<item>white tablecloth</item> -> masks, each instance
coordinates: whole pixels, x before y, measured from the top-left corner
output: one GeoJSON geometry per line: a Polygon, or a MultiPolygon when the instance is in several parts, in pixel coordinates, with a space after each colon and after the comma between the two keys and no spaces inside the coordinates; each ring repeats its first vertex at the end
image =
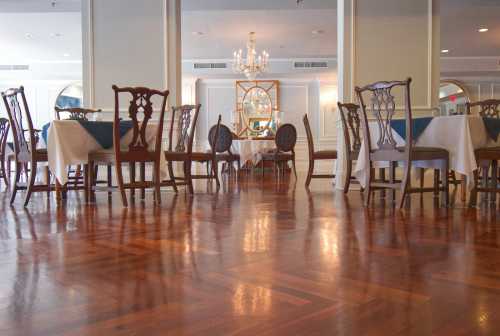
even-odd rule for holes
{"type": "Polygon", "coordinates": [[[231,151],[236,154],[239,154],[241,163],[244,164],[250,160],[254,165],[258,163],[261,159],[261,154],[266,152],[276,147],[274,140],[233,140],[231,151]]]}
{"type": "MultiPolygon", "coordinates": [[[[473,180],[473,172],[477,169],[477,165],[474,154],[474,150],[481,147],[487,147],[500,146],[500,141],[494,141],[490,139],[486,131],[482,118],[478,116],[456,115],[458,116],[447,116],[435,117],[420,136],[417,141],[416,146],[440,147],[449,151],[450,157],[450,169],[460,174],[467,176],[470,187],[473,180]]],[[[363,187],[366,185],[367,173],[369,165],[365,158],[364,144],[363,144],[356,164],[353,173],[363,187]]],[[[376,122],[369,122],[372,145],[375,145],[379,130],[376,122]]],[[[438,162],[423,162],[415,162],[415,167],[430,168],[438,168],[438,162]]],[[[405,141],[394,131],[394,138],[398,145],[404,145],[405,141]]]]}
{"type": "MultiPolygon", "coordinates": [[[[95,151],[102,150],[100,144],[82,127],[78,121],[72,120],[56,120],[51,123],[48,131],[47,144],[49,167],[52,173],[54,174],[61,184],[67,183],[67,167],[71,165],[86,164],[88,161],[88,154],[95,151]]],[[[157,130],[157,124],[153,123],[149,123],[146,132],[146,141],[153,145],[157,130]]],[[[132,139],[133,133],[132,129],[121,138],[121,144],[126,148],[132,139]]],[[[162,177],[167,176],[167,167],[164,155],[161,155],[161,171],[162,177]]],[[[110,151],[114,150],[111,147],[110,151]]]]}

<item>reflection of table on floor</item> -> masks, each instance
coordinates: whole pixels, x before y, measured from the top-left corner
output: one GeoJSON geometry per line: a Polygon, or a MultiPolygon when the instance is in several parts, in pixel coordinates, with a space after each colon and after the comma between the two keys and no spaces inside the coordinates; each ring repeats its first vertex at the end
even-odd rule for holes
{"type": "Polygon", "coordinates": [[[248,162],[252,162],[253,165],[256,165],[261,159],[261,154],[275,148],[275,140],[260,140],[244,139],[239,140],[233,140],[233,143],[231,149],[232,152],[240,155],[240,161],[242,165],[246,164],[248,162]]]}

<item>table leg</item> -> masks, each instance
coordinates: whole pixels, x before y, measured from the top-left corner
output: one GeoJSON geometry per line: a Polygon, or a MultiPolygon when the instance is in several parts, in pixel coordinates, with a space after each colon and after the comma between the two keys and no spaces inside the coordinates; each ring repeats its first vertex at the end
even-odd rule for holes
{"type": "Polygon", "coordinates": [[[460,183],[461,191],[461,201],[464,203],[466,203],[467,199],[467,181],[467,177],[466,175],[462,175],[461,178],[461,185],[460,183]]]}
{"type": "Polygon", "coordinates": [[[56,199],[57,203],[60,203],[62,199],[62,187],[58,179],[56,177],[55,179],[56,195],[56,199]]]}

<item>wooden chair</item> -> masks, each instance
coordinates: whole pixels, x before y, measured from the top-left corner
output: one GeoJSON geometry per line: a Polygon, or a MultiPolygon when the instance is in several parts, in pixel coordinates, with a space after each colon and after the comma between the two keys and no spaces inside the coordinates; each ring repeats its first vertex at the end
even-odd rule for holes
{"type": "Polygon", "coordinates": [[[168,162],[170,181],[165,181],[162,183],[167,184],[172,183],[175,191],[178,192],[177,185],[187,185],[188,189],[191,194],[194,193],[192,179],[190,175],[191,170],[187,168],[191,163],[191,156],[193,148],[196,127],[201,104],[197,105],[184,105],[176,107],[172,107],[172,113],[169,134],[169,145],[168,150],[164,152],[165,157],[168,162]],[[176,177],[174,174],[173,165],[174,162],[182,162],[183,166],[184,176],[180,177],[176,177]],[[178,133],[176,139],[174,139],[174,132],[178,133]],[[177,125],[177,129],[175,129],[176,123],[177,125]]]}
{"type": "Polygon", "coordinates": [[[56,119],[59,120],[65,119],[68,120],[89,120],[88,116],[93,114],[102,112],[101,108],[96,110],[94,109],[78,108],[60,108],[56,106],[55,109],[56,115],[56,119]],[[61,113],[66,113],[68,114],[66,118],[61,118],[61,113]]]}
{"type": "Polygon", "coordinates": [[[338,102],[338,108],[341,118],[343,130],[344,142],[347,166],[345,175],[346,177],[344,187],[344,193],[348,193],[351,181],[355,179],[352,175],[352,170],[353,164],[358,158],[362,143],[360,125],[361,127],[360,109],[359,105],[348,103],[342,103],[338,102]]]}
{"type": "MultiPolygon", "coordinates": [[[[1,177],[4,181],[7,188],[9,185],[10,173],[10,169],[6,170],[5,165],[6,158],[7,140],[10,126],[8,118],[0,118],[0,173],[1,177]]],[[[10,164],[10,162],[7,163],[10,164]]]]}
{"type": "MultiPolygon", "coordinates": [[[[237,162],[238,172],[241,170],[240,155],[232,153],[231,150],[232,143],[234,138],[233,133],[226,125],[220,124],[218,131],[218,135],[216,138],[214,133],[218,130],[216,125],[211,128],[209,132],[209,139],[211,148],[215,146],[216,157],[215,158],[215,164],[224,163],[223,166],[222,173],[224,173],[224,167],[227,166],[227,170],[229,175],[231,175],[232,167],[234,162],[237,162]],[[213,142],[214,139],[218,139],[217,140],[216,146],[213,142]]],[[[206,163],[210,166],[210,161],[206,163]]]]}
{"type": "MultiPolygon", "coordinates": [[[[498,172],[498,162],[500,159],[500,147],[487,147],[483,148],[479,148],[475,150],[475,156],[479,169],[474,172],[474,186],[471,192],[471,195],[469,203],[470,206],[475,206],[477,202],[477,193],[479,192],[492,193],[491,201],[496,203],[496,193],[500,192],[498,186],[500,175],[498,172]]],[[[472,108],[479,108],[479,115],[483,117],[494,118],[500,118],[500,99],[490,99],[466,104],[467,113],[471,115],[472,108]]]]}
{"type": "Polygon", "coordinates": [[[295,153],[294,149],[297,139],[297,132],[295,127],[291,124],[282,124],[278,129],[275,136],[275,140],[276,148],[271,152],[266,153],[262,154],[261,164],[262,170],[262,176],[264,176],[264,169],[265,161],[270,161],[274,163],[274,167],[278,169],[278,173],[284,174],[285,168],[284,166],[290,161],[292,162],[292,168],[296,179],[297,177],[295,161],[295,153]]]}
{"type": "Polygon", "coordinates": [[[444,191],[444,203],[448,205],[449,192],[448,187],[449,154],[447,150],[441,148],[427,147],[417,147],[413,144],[411,103],[410,98],[410,89],[411,77],[404,81],[378,82],[362,87],[356,87],[355,89],[362,112],[363,132],[366,160],[369,164],[368,175],[368,181],[365,191],[365,205],[369,205],[372,189],[391,189],[393,201],[395,197],[395,191],[399,189],[401,193],[399,208],[403,207],[406,197],[410,193],[433,192],[438,195],[439,190],[444,191]],[[443,179],[442,188],[439,182],[439,170],[435,170],[434,188],[411,188],[411,170],[413,161],[426,161],[428,160],[438,160],[442,161],[441,175],[443,179]],[[404,146],[398,146],[394,138],[391,122],[396,110],[396,99],[392,93],[394,87],[403,90],[404,101],[403,105],[406,123],[406,141],[404,146]],[[370,110],[374,116],[380,133],[376,142],[373,147],[369,128],[367,110],[364,100],[366,94],[370,95],[370,110]],[[389,181],[373,181],[373,162],[390,162],[389,175],[389,181]],[[403,162],[404,173],[401,183],[395,180],[395,168],[398,162],[403,162]]]}
{"type": "Polygon", "coordinates": [[[15,171],[15,176],[12,185],[12,190],[10,202],[12,204],[15,200],[18,190],[26,190],[24,202],[24,206],[28,205],[31,196],[33,192],[49,192],[55,189],[50,183],[50,175],[47,167],[45,171],[46,175],[47,184],[43,185],[35,185],[38,164],[43,162],[48,163],[48,155],[46,149],[37,149],[40,130],[34,129],[23,86],[17,89],[14,88],[2,93],[3,100],[9,117],[14,143],[15,171]],[[24,172],[28,178],[27,183],[20,182],[22,172],[24,172]],[[23,105],[18,101],[20,96],[23,105]]]}
{"type": "Polygon", "coordinates": [[[142,87],[128,87],[120,88],[113,84],[115,96],[115,108],[113,126],[113,151],[100,151],[89,154],[88,172],[89,180],[89,195],[94,191],[93,180],[94,166],[96,162],[114,165],[119,189],[124,207],[129,206],[125,190],[129,188],[133,194],[135,189],[154,188],[156,204],[161,204],[160,188],[161,184],[160,173],[160,166],[162,151],[162,137],[166,103],[169,91],[160,91],[142,87]],[[133,138],[126,147],[121,145],[120,128],[120,96],[131,96],[128,112],[132,123],[133,138]],[[147,142],[146,137],[147,128],[150,123],[154,109],[152,98],[156,96],[160,97],[162,101],[159,111],[159,117],[154,144],[154,148],[147,142]],[[152,181],[146,181],[143,173],[146,162],[153,164],[153,176],[152,181]],[[125,183],[123,178],[122,165],[128,163],[130,168],[130,183],[125,183]],[[135,167],[138,162],[141,166],[141,182],[135,182],[135,167]]]}
{"type": "Polygon", "coordinates": [[[220,182],[218,174],[217,153],[217,147],[221,148],[222,147],[219,143],[219,132],[221,124],[221,115],[219,115],[217,124],[211,127],[208,140],[210,145],[210,150],[205,152],[193,152],[191,155],[191,161],[194,162],[203,163],[207,163],[207,172],[205,175],[201,174],[192,175],[191,170],[191,162],[189,164],[187,167],[188,171],[187,170],[188,175],[193,179],[206,179],[210,180],[215,179],[216,181],[217,190],[221,189],[220,188],[220,182]]]}
{"type": "Polygon", "coordinates": [[[309,163],[308,173],[305,184],[306,188],[308,188],[310,184],[312,178],[335,178],[335,174],[314,174],[315,161],[320,160],[337,160],[337,150],[329,150],[315,151],[314,146],[314,141],[313,136],[309,122],[307,114],[304,114],[303,121],[306,131],[308,143],[309,163]]]}
{"type": "MultiPolygon", "coordinates": [[[[74,108],[61,108],[55,105],[56,119],[59,120],[80,120],[89,121],[89,116],[103,111],[100,109],[74,108]],[[63,114],[63,117],[60,115],[63,114]]],[[[68,179],[73,185],[73,190],[78,190],[86,188],[84,184],[84,178],[83,173],[87,170],[85,166],[83,170],[81,165],[78,165],[74,168],[69,166],[68,173],[68,179]]],[[[107,164],[107,180],[105,181],[96,180],[95,183],[98,184],[104,183],[108,185],[108,187],[112,187],[112,166],[107,164]]],[[[94,176],[98,176],[98,170],[99,166],[97,164],[95,167],[94,176]]]]}

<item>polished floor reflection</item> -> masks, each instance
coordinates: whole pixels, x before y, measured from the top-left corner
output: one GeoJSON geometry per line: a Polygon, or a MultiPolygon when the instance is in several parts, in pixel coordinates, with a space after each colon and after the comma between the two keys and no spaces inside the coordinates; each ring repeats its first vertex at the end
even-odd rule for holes
{"type": "Polygon", "coordinates": [[[6,194],[0,192],[0,335],[365,335],[500,335],[500,232],[497,209],[438,208],[430,195],[421,200],[416,194],[410,208],[402,212],[391,209],[378,198],[371,209],[363,209],[359,192],[354,191],[347,197],[340,193],[333,193],[329,182],[314,181],[308,194],[303,187],[303,182],[243,179],[239,185],[229,183],[218,195],[206,189],[205,184],[199,184],[195,197],[164,191],[162,208],[153,207],[150,193],[145,203],[137,201],[128,209],[123,209],[118,196],[98,195],[96,205],[85,205],[83,197],[71,193],[66,204],[59,208],[43,194],[35,195],[27,210],[19,202],[11,209],[6,194]]]}

